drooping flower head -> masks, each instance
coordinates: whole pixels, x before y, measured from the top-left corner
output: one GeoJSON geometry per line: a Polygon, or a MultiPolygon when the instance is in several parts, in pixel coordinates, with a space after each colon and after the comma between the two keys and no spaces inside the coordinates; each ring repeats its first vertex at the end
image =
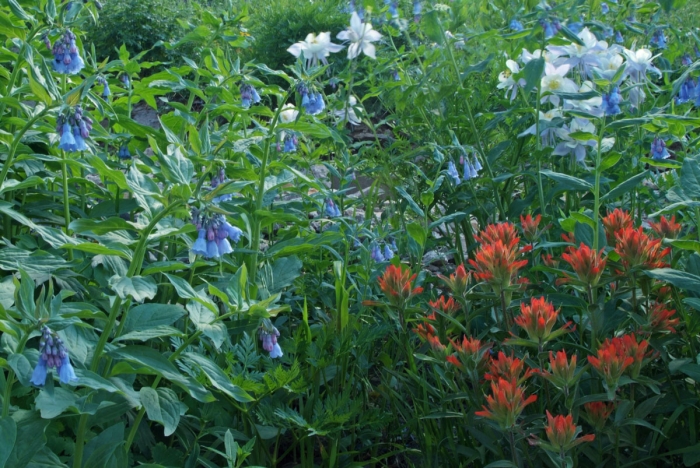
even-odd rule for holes
{"type": "Polygon", "coordinates": [[[375,47],[372,43],[381,39],[381,34],[373,29],[371,23],[363,23],[357,12],[353,12],[351,18],[350,26],[347,30],[340,32],[337,36],[338,39],[352,42],[348,48],[348,59],[352,60],[358,56],[361,52],[372,58],[376,58],[375,51],[375,47]]]}
{"type": "Polygon", "coordinates": [[[325,210],[326,216],[330,217],[328,218],[340,217],[342,214],[340,210],[336,204],[334,203],[332,199],[328,198],[325,202],[325,210]]]}
{"type": "Polygon", "coordinates": [[[655,137],[651,145],[651,154],[653,160],[663,160],[667,159],[671,156],[666,148],[666,142],[658,137],[655,137]]]}
{"type": "Polygon", "coordinates": [[[66,384],[79,380],[70,362],[69,356],[63,341],[51,330],[47,326],[43,326],[39,349],[40,355],[38,362],[29,381],[36,386],[42,386],[45,384],[48,370],[54,368],[58,372],[60,382],[66,384]]]}
{"type": "MultiPolygon", "coordinates": [[[[212,178],[211,183],[211,189],[212,191],[216,190],[219,186],[226,184],[229,180],[225,172],[225,170],[222,166],[215,174],[212,178]]],[[[233,199],[233,194],[229,193],[213,197],[212,200],[213,203],[218,205],[219,203],[229,201],[233,199]]]]}
{"type": "Polygon", "coordinates": [[[119,159],[130,159],[132,156],[129,150],[128,144],[127,143],[123,143],[120,147],[117,154],[119,159]]]}
{"type": "Polygon", "coordinates": [[[261,98],[254,86],[247,83],[243,83],[240,87],[241,105],[242,108],[247,109],[251,106],[252,103],[259,103],[261,100],[261,98]]]}
{"type": "Polygon", "coordinates": [[[385,261],[386,260],[379,245],[373,242],[370,249],[370,256],[373,261],[380,263],[385,261]]]}
{"type": "Polygon", "coordinates": [[[663,30],[658,28],[653,34],[649,44],[658,49],[667,49],[667,40],[663,30]]]}
{"type": "Polygon", "coordinates": [[[86,151],[88,148],[85,139],[89,137],[89,133],[92,129],[92,119],[83,114],[82,108],[78,105],[73,109],[69,109],[57,118],[57,131],[60,137],[58,148],[67,152],[86,151]]]}
{"type": "Polygon", "coordinates": [[[62,37],[55,42],[52,49],[52,53],[55,57],[52,63],[55,71],[62,74],[75,74],[79,72],[83,69],[85,64],[79,53],[76,43],[76,37],[68,28],[64,33],[62,37]]]}
{"type": "Polygon", "coordinates": [[[269,353],[270,358],[278,358],[283,356],[282,350],[278,342],[278,337],[281,335],[277,328],[271,325],[270,321],[265,320],[259,330],[259,336],[262,343],[263,349],[269,353]]]}
{"type": "Polygon", "coordinates": [[[696,97],[696,95],[700,95],[700,87],[692,77],[688,77],[682,84],[679,90],[679,94],[676,97],[676,104],[683,104],[688,102],[692,102],[696,97]]]}
{"type": "Polygon", "coordinates": [[[222,214],[211,214],[207,211],[203,211],[193,208],[192,213],[191,222],[196,226],[198,234],[197,240],[194,242],[190,251],[194,255],[201,255],[207,258],[220,258],[221,256],[234,252],[229,240],[236,243],[240,240],[242,233],[240,229],[230,224],[222,214]]]}
{"type": "Polygon", "coordinates": [[[448,163],[447,174],[448,178],[452,181],[454,185],[459,185],[461,181],[460,182],[460,177],[455,165],[453,161],[450,160],[448,163]]]}
{"type": "Polygon", "coordinates": [[[517,32],[523,31],[524,28],[521,22],[514,18],[509,22],[509,27],[512,31],[517,32]]]}
{"type": "Polygon", "coordinates": [[[509,381],[503,379],[499,379],[491,382],[491,388],[492,394],[486,397],[488,407],[483,405],[483,410],[475,412],[475,415],[491,419],[498,423],[501,429],[505,431],[510,430],[516,426],[517,420],[527,405],[534,403],[537,399],[536,395],[526,397],[522,389],[515,380],[509,381]]]}

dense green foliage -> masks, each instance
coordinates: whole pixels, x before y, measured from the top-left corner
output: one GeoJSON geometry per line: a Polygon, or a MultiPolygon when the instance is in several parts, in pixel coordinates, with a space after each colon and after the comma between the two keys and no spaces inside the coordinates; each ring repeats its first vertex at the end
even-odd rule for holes
{"type": "Polygon", "coordinates": [[[100,11],[95,1],[9,0],[0,6],[0,220],[0,468],[204,467],[499,466],[692,466],[700,462],[698,425],[700,396],[700,65],[700,40],[684,21],[692,1],[547,3],[456,0],[444,3],[356,1],[364,20],[337,1],[204,2],[108,1],[100,11]],[[139,120],[144,108],[158,113],[157,129],[139,120]],[[313,45],[315,57],[298,53],[313,45]],[[312,32],[317,42],[300,44],[312,32]]]}

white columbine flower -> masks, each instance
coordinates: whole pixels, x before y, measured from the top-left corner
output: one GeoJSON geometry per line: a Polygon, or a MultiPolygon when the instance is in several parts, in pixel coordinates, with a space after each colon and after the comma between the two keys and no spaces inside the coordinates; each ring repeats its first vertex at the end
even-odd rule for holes
{"type": "Polygon", "coordinates": [[[584,28],[577,36],[583,43],[583,45],[572,43],[566,46],[548,46],[547,49],[551,52],[557,55],[564,55],[568,57],[558,57],[555,63],[558,65],[567,64],[573,67],[580,67],[587,71],[592,66],[599,64],[598,55],[602,52],[608,49],[608,43],[604,41],[598,41],[594,34],[590,32],[589,28],[584,28]]]}
{"type": "MultiPolygon", "coordinates": [[[[561,109],[555,108],[545,113],[541,111],[539,113],[539,122],[540,137],[542,142],[542,146],[546,147],[549,146],[554,146],[555,142],[555,138],[558,128],[554,126],[551,126],[554,119],[563,117],[561,109]]],[[[538,126],[534,123],[533,125],[517,136],[522,137],[528,134],[535,135],[538,126]]]]}
{"type": "MultiPolygon", "coordinates": [[[[602,96],[597,96],[583,100],[566,99],[563,106],[566,111],[571,109],[583,111],[597,117],[601,117],[603,115],[602,100],[602,96]]],[[[595,91],[595,86],[593,82],[589,81],[584,81],[579,89],[579,93],[585,93],[595,91]]]]}
{"type": "Polygon", "coordinates": [[[500,73],[498,78],[499,80],[498,89],[506,89],[506,96],[507,98],[510,91],[510,101],[513,101],[517,97],[518,86],[522,87],[526,84],[525,80],[521,78],[516,82],[512,76],[520,72],[520,68],[516,61],[511,60],[507,60],[506,65],[508,69],[500,73]]]}
{"type": "Polygon", "coordinates": [[[355,112],[354,108],[357,104],[357,99],[351,95],[347,104],[347,109],[346,107],[346,103],[343,103],[343,108],[332,113],[342,121],[346,120],[353,125],[357,125],[361,123],[360,119],[355,112]]]}
{"type": "Polygon", "coordinates": [[[634,51],[628,49],[624,49],[624,53],[627,58],[627,64],[626,73],[635,84],[644,81],[646,78],[646,72],[651,71],[656,73],[660,78],[661,74],[660,70],[652,65],[653,56],[651,51],[647,49],[641,49],[634,51]]]}
{"type": "MultiPolygon", "coordinates": [[[[541,80],[541,93],[549,92],[556,93],[562,92],[567,93],[576,93],[578,90],[577,84],[570,79],[565,77],[571,67],[565,64],[557,67],[550,63],[545,63],[545,75],[541,80]]],[[[559,106],[560,98],[556,94],[542,97],[541,103],[549,101],[555,106],[559,106]]]]}
{"type": "Polygon", "coordinates": [[[622,65],[624,60],[624,58],[619,53],[608,53],[598,55],[598,65],[594,69],[600,76],[608,80],[612,80],[612,79],[622,65]]]}
{"type": "Polygon", "coordinates": [[[342,50],[343,46],[332,43],[329,32],[323,32],[317,35],[313,33],[308,34],[305,41],[295,43],[286,50],[296,57],[302,55],[306,61],[307,66],[316,66],[320,62],[324,64],[328,64],[327,57],[332,53],[342,50]]]}
{"type": "Polygon", "coordinates": [[[353,59],[358,56],[361,52],[375,60],[375,46],[371,43],[378,41],[382,37],[380,33],[373,29],[371,23],[363,23],[356,11],[352,13],[350,27],[346,30],[339,33],[336,37],[341,40],[347,40],[351,42],[348,48],[348,59],[353,59]]]}
{"type": "Polygon", "coordinates": [[[575,154],[576,161],[580,163],[584,161],[586,154],[586,145],[595,148],[598,142],[594,139],[584,140],[575,139],[570,136],[571,133],[584,132],[595,135],[596,131],[595,126],[588,120],[584,118],[574,118],[569,125],[565,125],[557,131],[557,135],[562,141],[558,143],[552,154],[559,155],[575,154]]]}

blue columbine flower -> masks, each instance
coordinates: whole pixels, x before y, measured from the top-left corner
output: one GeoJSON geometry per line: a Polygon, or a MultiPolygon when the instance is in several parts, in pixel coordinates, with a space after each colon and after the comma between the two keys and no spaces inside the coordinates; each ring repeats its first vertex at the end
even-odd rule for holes
{"type": "Polygon", "coordinates": [[[660,160],[669,159],[670,155],[666,148],[666,144],[665,141],[657,137],[656,136],[651,145],[652,160],[660,160]]]}
{"type": "Polygon", "coordinates": [[[615,34],[615,39],[614,37],[615,42],[619,44],[624,42],[623,36],[622,35],[620,31],[616,31],[615,34]]]}
{"type": "Polygon", "coordinates": [[[57,370],[60,382],[66,384],[79,380],[70,362],[69,355],[62,340],[52,331],[47,326],[43,326],[39,349],[40,353],[40,357],[31,377],[30,382],[37,386],[43,386],[46,381],[47,373],[48,369],[53,368],[57,370]]]}
{"type": "Polygon", "coordinates": [[[611,92],[603,95],[602,98],[602,102],[603,112],[607,115],[616,115],[621,113],[620,104],[622,100],[622,97],[620,93],[619,87],[615,86],[611,92]]]}
{"type": "Polygon", "coordinates": [[[448,176],[456,186],[460,184],[460,178],[453,161],[449,161],[448,164],[447,174],[448,176]]]}
{"type": "Polygon", "coordinates": [[[376,243],[373,242],[371,247],[370,256],[373,261],[380,263],[385,261],[385,259],[379,247],[376,243]]]}
{"type": "Polygon", "coordinates": [[[693,79],[689,77],[681,86],[679,92],[678,96],[676,98],[676,104],[683,104],[692,101],[696,97],[696,93],[700,94],[700,90],[693,79]]]}
{"type": "Polygon", "coordinates": [[[524,28],[521,22],[516,19],[511,19],[509,26],[510,29],[516,32],[519,32],[524,30],[524,28]]]}
{"type": "Polygon", "coordinates": [[[608,4],[603,2],[602,4],[601,2],[601,10],[604,15],[608,14],[610,10],[608,4]]]}
{"type": "Polygon", "coordinates": [[[667,49],[667,41],[663,30],[657,29],[653,34],[649,44],[659,49],[667,49]]]}

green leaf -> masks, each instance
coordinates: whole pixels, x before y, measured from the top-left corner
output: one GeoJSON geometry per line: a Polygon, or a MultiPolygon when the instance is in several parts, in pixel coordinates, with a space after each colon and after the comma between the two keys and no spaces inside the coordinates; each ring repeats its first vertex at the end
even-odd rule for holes
{"type": "Polygon", "coordinates": [[[168,336],[175,336],[184,335],[181,331],[173,327],[164,325],[154,327],[143,330],[135,330],[121,335],[117,338],[113,340],[114,342],[127,341],[147,341],[154,338],[158,338],[168,336]]]}
{"type": "Polygon", "coordinates": [[[130,224],[120,217],[113,217],[103,220],[84,218],[77,219],[71,222],[69,226],[71,230],[77,233],[82,233],[91,232],[97,235],[102,235],[111,232],[122,230],[135,230],[134,226],[130,224]]]}
{"type": "Polygon", "coordinates": [[[525,66],[522,72],[526,82],[524,89],[525,93],[529,93],[535,87],[540,85],[541,79],[544,72],[545,64],[544,58],[538,58],[529,61],[525,66]]]}
{"type": "Polygon", "coordinates": [[[180,420],[180,402],[175,392],[168,388],[159,388],[155,390],[150,387],[142,387],[139,393],[141,402],[146,410],[149,420],[161,423],[164,427],[164,434],[166,437],[171,435],[175,432],[180,420]]]}
{"type": "Polygon", "coordinates": [[[117,294],[122,299],[126,299],[130,296],[137,302],[142,302],[147,299],[153,299],[157,292],[157,286],[152,276],[143,277],[139,276],[129,277],[124,277],[116,275],[110,279],[110,286],[117,294]]]}
{"type": "Polygon", "coordinates": [[[15,16],[22,20],[27,21],[34,22],[34,17],[26,13],[16,0],[7,0],[8,5],[15,16]]]}
{"type": "Polygon", "coordinates": [[[217,320],[217,316],[210,310],[206,308],[201,304],[197,302],[188,302],[187,307],[190,318],[197,329],[201,331],[204,335],[211,339],[216,348],[219,349],[228,336],[227,328],[223,323],[217,320]]]}
{"type": "Polygon", "coordinates": [[[700,164],[698,160],[693,158],[686,158],[683,163],[682,170],[681,168],[680,182],[683,192],[691,198],[696,199],[700,199],[700,164]]]}
{"type": "Polygon", "coordinates": [[[0,195],[8,191],[14,191],[21,190],[27,188],[35,187],[38,185],[44,185],[44,180],[37,176],[31,176],[20,182],[13,179],[6,180],[0,188],[0,195]]]}
{"type": "Polygon", "coordinates": [[[84,451],[82,468],[118,468],[124,465],[124,451],[119,449],[123,445],[125,440],[124,433],[124,423],[120,422],[104,430],[86,444],[84,451]]]}
{"type": "Polygon", "coordinates": [[[423,31],[430,40],[442,46],[444,39],[442,29],[438,15],[439,14],[437,10],[431,10],[422,17],[421,25],[423,31]]]}
{"type": "Polygon", "coordinates": [[[459,222],[468,215],[463,212],[456,212],[449,215],[444,216],[433,222],[429,224],[429,229],[432,229],[443,224],[455,222],[459,222]]]}
{"type": "Polygon", "coordinates": [[[395,188],[399,195],[406,200],[410,208],[418,215],[424,219],[425,215],[423,211],[418,205],[402,186],[398,186],[395,188]]]}
{"type": "Polygon", "coordinates": [[[27,466],[27,468],[68,468],[66,464],[62,463],[58,456],[54,453],[49,448],[45,446],[37,453],[33,456],[30,462],[27,466]]]}
{"type": "Polygon", "coordinates": [[[193,299],[206,307],[214,313],[218,313],[218,308],[209,298],[204,295],[198,294],[186,280],[177,276],[164,273],[171,283],[174,286],[179,297],[183,299],[193,299]]]}
{"type": "Polygon", "coordinates": [[[421,248],[424,248],[427,238],[428,232],[419,224],[415,222],[409,224],[406,228],[410,237],[414,240],[419,244],[421,248]]]}
{"type": "Polygon", "coordinates": [[[52,419],[59,416],[70,407],[76,407],[76,397],[73,392],[61,387],[56,387],[51,392],[46,389],[41,390],[35,400],[36,409],[38,409],[41,413],[41,417],[45,419],[52,419]]]}
{"type": "Polygon", "coordinates": [[[16,410],[11,416],[16,424],[16,440],[22,442],[15,444],[5,463],[5,468],[25,468],[29,462],[46,444],[46,438],[45,431],[50,421],[41,418],[38,411],[16,410]]]}
{"type": "Polygon", "coordinates": [[[697,276],[690,273],[669,268],[661,268],[643,272],[648,276],[658,280],[665,281],[681,289],[687,290],[700,295],[700,277],[697,276]]]}
{"type": "Polygon", "coordinates": [[[29,380],[30,380],[33,372],[33,370],[29,361],[23,354],[15,354],[10,355],[7,359],[8,363],[15,373],[15,374],[22,385],[27,387],[31,386],[29,380]]]}
{"type": "Polygon", "coordinates": [[[272,274],[272,283],[268,285],[268,292],[273,294],[292,284],[301,274],[302,267],[303,265],[301,260],[295,256],[279,258],[273,263],[271,270],[272,274]]]}
{"type": "Polygon", "coordinates": [[[6,464],[15,444],[17,435],[17,426],[14,420],[8,416],[4,418],[0,419],[0,468],[5,468],[6,464]]]}
{"type": "Polygon", "coordinates": [[[236,401],[245,403],[254,401],[254,398],[245,391],[236,385],[232,384],[230,380],[222,370],[214,363],[207,358],[198,354],[192,353],[185,353],[185,358],[193,364],[200,368],[207,376],[210,380],[212,385],[236,401]]]}
{"type": "Polygon", "coordinates": [[[190,183],[194,174],[194,165],[190,160],[184,157],[179,147],[174,145],[169,145],[166,156],[159,152],[158,153],[158,157],[164,174],[168,181],[175,184],[181,184],[186,185],[190,183]]]}
{"type": "Polygon", "coordinates": [[[184,308],[179,306],[168,304],[144,304],[135,307],[130,310],[125,321],[123,329],[124,333],[136,331],[142,331],[164,325],[171,325],[187,313],[184,308]]]}
{"type": "Polygon", "coordinates": [[[568,190],[592,190],[593,188],[592,184],[584,180],[571,176],[567,174],[559,173],[549,170],[542,170],[541,173],[547,177],[563,185],[568,190]]]}

